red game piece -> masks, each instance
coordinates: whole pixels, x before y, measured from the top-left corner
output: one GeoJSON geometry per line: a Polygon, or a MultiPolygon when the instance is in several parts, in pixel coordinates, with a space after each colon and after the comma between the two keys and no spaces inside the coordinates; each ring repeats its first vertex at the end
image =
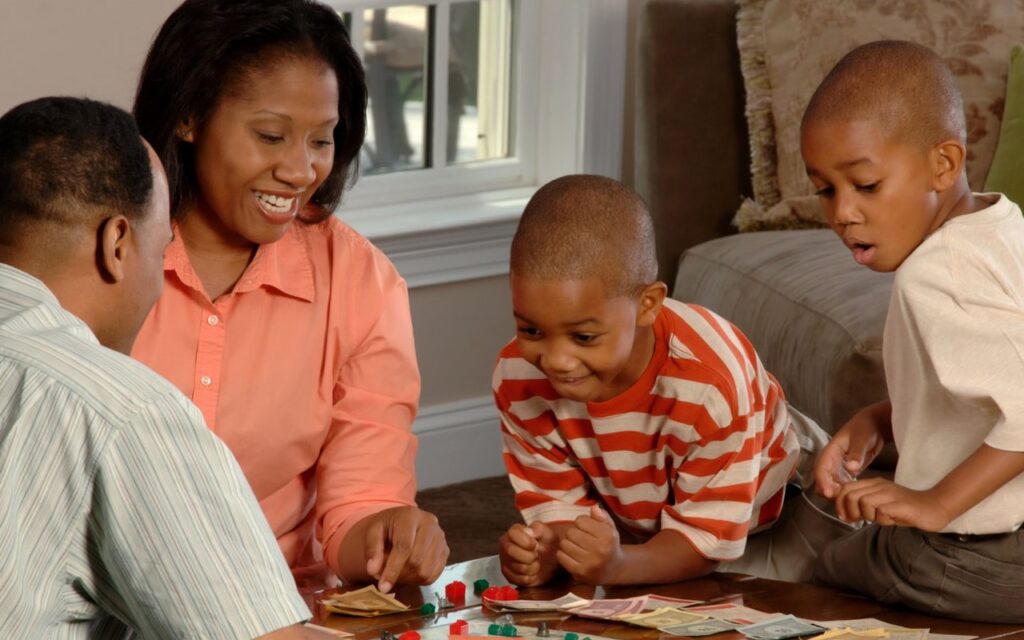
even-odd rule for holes
{"type": "Polygon", "coordinates": [[[507,585],[499,588],[501,598],[497,598],[503,601],[511,601],[518,600],[518,591],[513,585],[507,585]]]}
{"type": "Polygon", "coordinates": [[[398,640],[420,640],[420,634],[415,631],[410,630],[402,633],[398,636],[398,640]]]}
{"type": "Polygon", "coordinates": [[[501,589],[498,587],[489,587],[484,590],[480,597],[484,600],[499,601],[501,600],[501,589]]]}
{"type": "Polygon", "coordinates": [[[445,597],[453,603],[462,603],[465,601],[466,589],[465,583],[457,580],[446,585],[445,590],[445,597]]]}
{"type": "Polygon", "coordinates": [[[450,628],[449,635],[468,635],[468,630],[469,626],[467,620],[459,620],[450,624],[450,628]]]}

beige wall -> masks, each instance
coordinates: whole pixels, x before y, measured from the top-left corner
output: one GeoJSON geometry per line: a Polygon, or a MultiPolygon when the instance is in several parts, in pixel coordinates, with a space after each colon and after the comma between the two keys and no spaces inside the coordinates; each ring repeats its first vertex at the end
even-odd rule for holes
{"type": "Polygon", "coordinates": [[[490,393],[491,374],[498,350],[515,335],[506,275],[414,289],[410,293],[419,362],[423,378],[422,405],[429,406],[482,396],[490,393]]]}
{"type": "Polygon", "coordinates": [[[146,51],[159,26],[181,0],[0,0],[0,114],[25,100],[48,95],[67,95],[86,96],[114,103],[124,108],[131,108],[136,80],[146,51]]]}

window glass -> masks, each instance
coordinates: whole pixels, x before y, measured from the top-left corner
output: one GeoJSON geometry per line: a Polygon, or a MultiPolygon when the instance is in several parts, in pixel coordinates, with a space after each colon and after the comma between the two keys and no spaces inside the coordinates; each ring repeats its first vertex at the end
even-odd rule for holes
{"type": "Polygon", "coordinates": [[[375,174],[426,167],[428,112],[427,103],[429,76],[428,67],[429,35],[427,7],[407,5],[388,8],[365,9],[363,15],[363,53],[369,96],[367,119],[367,135],[363,150],[362,169],[364,174],[375,174]]]}
{"type": "Polygon", "coordinates": [[[511,94],[512,28],[511,0],[482,0],[452,4],[450,11],[449,40],[447,147],[446,162],[453,164],[508,157],[510,153],[510,108],[513,103],[511,94]]]}

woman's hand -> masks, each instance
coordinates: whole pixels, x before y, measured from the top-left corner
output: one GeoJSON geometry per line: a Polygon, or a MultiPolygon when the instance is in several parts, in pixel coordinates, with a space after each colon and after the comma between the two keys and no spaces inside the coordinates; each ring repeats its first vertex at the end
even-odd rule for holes
{"type": "Polygon", "coordinates": [[[369,520],[364,540],[367,573],[377,581],[379,590],[387,594],[396,583],[430,584],[439,577],[446,564],[449,552],[445,537],[434,515],[413,507],[406,506],[392,508],[367,516],[369,520]]]}

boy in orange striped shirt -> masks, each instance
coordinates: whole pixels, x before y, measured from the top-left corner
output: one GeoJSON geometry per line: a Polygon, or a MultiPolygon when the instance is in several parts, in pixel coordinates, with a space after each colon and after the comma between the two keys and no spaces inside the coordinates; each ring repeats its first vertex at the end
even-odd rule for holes
{"type": "MultiPolygon", "coordinates": [[[[667,286],[657,280],[653,225],[642,198],[614,180],[595,176],[566,176],[538,190],[524,212],[512,246],[510,283],[518,336],[500,352],[492,385],[501,420],[505,463],[526,525],[514,524],[500,540],[502,571],[512,583],[529,586],[547,583],[562,568],[581,581],[597,584],[667,583],[704,575],[743,556],[748,534],[769,526],[780,517],[787,482],[794,474],[801,447],[793,424],[801,419],[787,405],[777,381],[764,369],[751,344],[736,328],[707,309],[666,299],[667,286]]],[[[811,422],[809,426],[819,444],[824,436],[811,422]]]]}

